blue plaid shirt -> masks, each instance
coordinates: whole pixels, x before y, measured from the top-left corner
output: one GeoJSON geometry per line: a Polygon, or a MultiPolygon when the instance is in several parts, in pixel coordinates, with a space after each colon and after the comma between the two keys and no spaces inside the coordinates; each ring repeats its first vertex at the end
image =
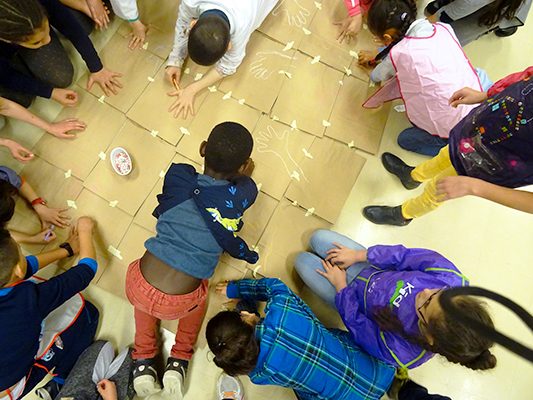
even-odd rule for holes
{"type": "Polygon", "coordinates": [[[266,316],[256,326],[256,337],[260,344],[260,352],[256,368],[248,375],[253,383],[263,385],[276,385],[294,389],[302,399],[339,400],[379,400],[389,388],[394,377],[395,369],[365,353],[351,341],[349,333],[341,330],[330,330],[324,327],[306,304],[278,279],[265,278],[260,280],[243,280],[230,283],[227,289],[228,297],[268,302],[265,309],[266,316]]]}

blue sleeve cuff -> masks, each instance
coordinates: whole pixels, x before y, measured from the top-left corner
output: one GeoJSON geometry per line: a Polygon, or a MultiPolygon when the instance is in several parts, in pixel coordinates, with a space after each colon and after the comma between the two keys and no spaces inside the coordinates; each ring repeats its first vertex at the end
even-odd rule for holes
{"type": "Polygon", "coordinates": [[[238,286],[236,283],[232,282],[230,282],[227,287],[226,295],[228,298],[232,298],[234,299],[239,297],[239,293],[238,286]]]}
{"type": "Polygon", "coordinates": [[[78,265],[82,265],[80,264],[86,265],[92,269],[95,274],[96,274],[98,265],[96,260],[91,258],[86,257],[86,258],[81,259],[78,264],[78,265]]]}
{"type": "Polygon", "coordinates": [[[27,265],[26,279],[32,276],[38,272],[39,268],[39,264],[38,260],[36,256],[31,255],[26,257],[27,265]]]}

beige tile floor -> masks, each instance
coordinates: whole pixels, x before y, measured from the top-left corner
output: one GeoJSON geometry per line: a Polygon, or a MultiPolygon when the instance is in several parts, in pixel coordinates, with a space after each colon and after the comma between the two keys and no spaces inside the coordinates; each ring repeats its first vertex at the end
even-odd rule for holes
{"type": "MultiPolygon", "coordinates": [[[[352,46],[339,46],[328,36],[336,32],[327,24],[342,11],[342,1],[322,0],[322,10],[311,0],[283,0],[251,40],[248,57],[236,76],[222,81],[214,92],[207,91],[196,99],[197,115],[185,121],[171,119],[165,111],[171,103],[165,92],[171,89],[162,79],[162,64],[169,47],[177,1],[153,2],[139,0],[152,26],[148,49],[130,53],[124,48],[126,28],[117,18],[107,32],[95,34],[93,38],[104,59],[124,75],[125,89],[121,95],[98,102],[99,91],[90,92],[83,90],[86,72],[80,58],[74,54],[81,105],[65,111],[51,101],[38,100],[31,109],[48,119],[76,116],[89,122],[88,130],[71,142],[62,142],[26,124],[10,121],[0,134],[17,140],[34,151],[38,158],[26,166],[12,160],[4,150],[0,150],[0,162],[22,172],[52,205],[63,206],[72,199],[78,208],[71,210],[73,216],[92,215],[99,221],[97,244],[100,272],[85,294],[101,309],[102,322],[97,336],[111,340],[117,346],[131,346],[134,333],[132,309],[124,297],[123,284],[127,264],[143,252],[143,241],[152,234],[156,223],[151,214],[162,185],[161,173],[173,162],[189,162],[201,169],[197,148],[214,124],[229,118],[243,122],[254,134],[257,169],[253,176],[262,189],[256,204],[248,213],[243,236],[261,252],[259,274],[282,277],[309,302],[319,317],[332,326],[340,320],[303,287],[292,271],[292,261],[314,228],[331,226],[366,245],[402,243],[408,246],[433,248],[452,259],[476,284],[501,292],[533,310],[530,266],[533,261],[530,242],[533,217],[472,198],[459,199],[405,228],[374,226],[362,218],[360,208],[370,203],[398,204],[410,195],[382,168],[377,155],[384,151],[393,151],[415,164],[423,158],[400,150],[394,141],[398,132],[408,125],[405,116],[387,108],[375,113],[356,108],[368,90],[366,73],[357,67],[348,50],[357,50],[373,43],[366,31],[352,46]],[[121,180],[110,171],[108,161],[99,159],[99,152],[107,153],[116,145],[125,146],[132,155],[137,168],[131,176],[121,180]],[[121,251],[119,259],[107,251],[109,244],[121,251]],[[330,191],[320,190],[325,183],[336,189],[334,200],[330,191]],[[320,181],[318,171],[328,171],[328,182],[320,181]],[[305,216],[307,208],[315,208],[315,215],[305,216]],[[316,184],[303,180],[307,173],[316,184]],[[71,169],[72,177],[64,178],[65,171],[71,169]],[[290,203],[296,198],[304,207],[290,203]],[[294,119],[298,129],[290,129],[294,119]],[[353,141],[355,150],[345,145],[353,141]],[[330,156],[329,148],[339,156],[330,156]]],[[[498,368],[486,373],[475,373],[437,358],[411,372],[413,377],[433,390],[457,400],[527,399],[533,397],[533,369],[522,360],[497,347],[498,368]]],[[[485,68],[494,80],[528,66],[532,47],[533,21],[510,38],[485,37],[465,48],[474,65],[485,68]]],[[[186,399],[215,399],[214,386],[219,371],[210,360],[202,330],[190,371],[186,399]]],[[[255,266],[224,257],[212,281],[250,277],[255,266]]],[[[282,388],[254,386],[244,378],[248,399],[294,399],[293,394],[282,388]]],[[[498,328],[530,342],[532,337],[521,324],[494,305],[494,313],[498,328]]],[[[39,223],[26,205],[18,203],[13,225],[34,232],[39,223]]],[[[214,315],[224,304],[212,292],[207,317],[214,315]]],[[[164,323],[165,347],[169,348],[176,323],[164,323]]],[[[191,64],[183,78],[190,82],[205,71],[191,64]]],[[[42,250],[41,246],[29,246],[25,250],[33,253],[42,250]]],[[[59,268],[67,268],[71,263],[60,263],[59,268]]]]}

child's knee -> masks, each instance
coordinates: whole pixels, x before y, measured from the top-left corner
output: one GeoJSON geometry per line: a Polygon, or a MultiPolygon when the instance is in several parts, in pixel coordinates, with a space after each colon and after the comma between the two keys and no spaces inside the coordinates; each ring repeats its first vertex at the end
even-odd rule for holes
{"type": "Polygon", "coordinates": [[[320,263],[320,259],[314,254],[307,252],[302,252],[298,254],[295,260],[294,266],[297,272],[301,277],[307,274],[309,270],[314,270],[320,263]]]}
{"type": "Polygon", "coordinates": [[[319,229],[314,231],[310,238],[309,243],[310,246],[312,250],[316,252],[320,249],[325,246],[326,242],[327,243],[331,244],[331,233],[333,233],[329,230],[323,229],[319,229]]]}

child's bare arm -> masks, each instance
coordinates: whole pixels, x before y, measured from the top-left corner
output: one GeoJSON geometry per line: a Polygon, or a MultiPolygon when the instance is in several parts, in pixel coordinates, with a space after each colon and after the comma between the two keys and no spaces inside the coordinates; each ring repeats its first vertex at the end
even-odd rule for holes
{"type": "Polygon", "coordinates": [[[533,193],[522,190],[517,190],[496,185],[476,178],[461,176],[447,177],[442,179],[437,182],[437,195],[446,200],[462,197],[468,195],[478,196],[486,199],[517,210],[533,214],[533,193]]]}
{"type": "Polygon", "coordinates": [[[55,233],[49,229],[46,229],[36,234],[27,234],[22,232],[16,231],[9,229],[10,234],[15,241],[22,244],[47,244],[51,242],[56,239],[55,233]]]}
{"type": "MultiPolygon", "coordinates": [[[[70,256],[69,251],[63,248],[60,248],[53,250],[36,255],[35,256],[39,262],[39,269],[42,269],[50,264],[62,259],[66,258],[70,256]]],[[[70,237],[66,241],[70,246],[74,254],[78,253],[80,248],[78,234],[75,229],[72,229],[70,237]]]]}
{"type": "Polygon", "coordinates": [[[96,259],[96,255],[94,246],[93,241],[93,233],[95,222],[89,217],[82,217],[78,220],[77,227],[77,231],[79,239],[79,255],[80,259],[89,258],[96,259]]]}
{"type": "MultiPolygon", "coordinates": [[[[43,223],[43,225],[48,224],[52,224],[62,228],[67,227],[69,224],[70,218],[67,214],[68,208],[62,209],[57,209],[49,207],[45,204],[38,203],[33,205],[34,209],[43,223]]],[[[35,200],[39,198],[39,197],[35,191],[27,181],[24,181],[22,185],[19,190],[19,193],[30,203],[35,200]]]]}

